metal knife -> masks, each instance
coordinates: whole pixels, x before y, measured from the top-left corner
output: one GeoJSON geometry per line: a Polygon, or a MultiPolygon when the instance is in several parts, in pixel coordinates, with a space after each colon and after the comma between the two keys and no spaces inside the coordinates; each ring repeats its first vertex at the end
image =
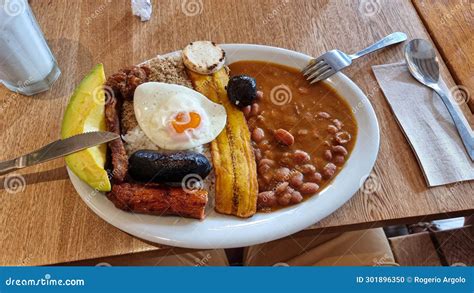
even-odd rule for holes
{"type": "Polygon", "coordinates": [[[14,159],[0,162],[0,175],[2,175],[16,170],[34,165],[71,154],[87,148],[91,147],[111,141],[120,138],[120,135],[110,132],[102,132],[90,132],[76,135],[65,139],[61,139],[48,144],[37,150],[28,154],[18,157],[14,159]]]}

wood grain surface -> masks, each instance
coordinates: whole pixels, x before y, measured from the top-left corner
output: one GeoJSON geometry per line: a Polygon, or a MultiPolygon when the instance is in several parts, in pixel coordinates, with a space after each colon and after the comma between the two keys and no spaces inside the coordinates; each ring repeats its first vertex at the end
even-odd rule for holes
{"type": "MultiPolygon", "coordinates": [[[[34,0],[30,3],[63,73],[51,90],[33,97],[18,96],[0,87],[0,140],[3,144],[0,159],[7,159],[30,151],[58,138],[62,117],[71,92],[84,75],[97,63],[102,62],[108,75],[127,65],[135,64],[159,54],[179,49],[191,41],[204,39],[222,43],[252,43],[276,46],[316,55],[334,48],[349,52],[358,50],[394,31],[405,31],[410,38],[430,38],[411,2],[407,0],[385,1],[288,1],[284,0],[264,1],[245,0],[185,1],[153,1],[154,11],[151,20],[143,23],[131,14],[129,1],[46,1],[34,0]]],[[[63,160],[60,159],[19,172],[27,184],[16,189],[7,187],[6,177],[0,178],[0,250],[0,265],[34,265],[58,263],[156,250],[158,246],[134,238],[108,224],[92,212],[78,196],[68,178],[63,160]]],[[[359,60],[345,72],[366,93],[375,109],[381,129],[380,153],[369,182],[348,203],[314,227],[339,231],[433,218],[472,214],[474,207],[474,182],[468,182],[428,189],[416,160],[372,74],[371,65],[402,61],[402,46],[396,46],[359,60]]],[[[443,73],[447,81],[452,84],[452,79],[443,65],[443,73]]],[[[359,139],[373,139],[361,133],[359,139]]],[[[353,174],[362,178],[364,174],[353,174]]]]}
{"type": "Polygon", "coordinates": [[[402,266],[472,266],[474,263],[474,255],[472,252],[474,249],[474,226],[465,226],[465,227],[448,230],[429,232],[424,232],[390,238],[389,239],[390,244],[397,263],[402,266]]]}
{"type": "Polygon", "coordinates": [[[440,0],[436,1],[420,0],[413,0],[414,5],[431,36],[446,64],[450,70],[457,87],[451,90],[458,96],[459,101],[466,101],[474,114],[474,74],[473,70],[474,66],[474,1],[470,0],[440,0]]]}

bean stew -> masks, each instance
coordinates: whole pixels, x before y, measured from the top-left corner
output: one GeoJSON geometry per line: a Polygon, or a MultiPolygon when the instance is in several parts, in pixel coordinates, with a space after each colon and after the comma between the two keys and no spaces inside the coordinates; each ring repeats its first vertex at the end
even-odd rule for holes
{"type": "Polygon", "coordinates": [[[258,91],[256,102],[243,108],[251,134],[252,144],[257,162],[259,191],[257,204],[260,211],[269,211],[301,202],[306,198],[317,193],[330,183],[344,165],[354,147],[357,134],[357,123],[349,105],[333,88],[322,81],[311,86],[297,69],[277,64],[258,61],[238,61],[229,66],[231,76],[244,74],[256,78],[258,91]]]}

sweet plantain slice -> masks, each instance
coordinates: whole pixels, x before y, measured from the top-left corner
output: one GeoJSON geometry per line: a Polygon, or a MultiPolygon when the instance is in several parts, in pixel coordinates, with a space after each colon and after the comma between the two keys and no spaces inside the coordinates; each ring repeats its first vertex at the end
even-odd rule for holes
{"type": "Polygon", "coordinates": [[[238,108],[231,104],[227,96],[226,88],[229,78],[227,71],[224,68],[211,75],[203,75],[193,72],[187,71],[193,83],[194,88],[214,102],[221,104],[225,107],[227,114],[227,121],[226,126],[216,139],[211,143],[211,149],[212,159],[216,176],[216,188],[215,207],[216,211],[220,213],[234,215],[240,217],[249,217],[255,214],[258,189],[256,165],[251,144],[250,135],[244,115],[238,108]]]}

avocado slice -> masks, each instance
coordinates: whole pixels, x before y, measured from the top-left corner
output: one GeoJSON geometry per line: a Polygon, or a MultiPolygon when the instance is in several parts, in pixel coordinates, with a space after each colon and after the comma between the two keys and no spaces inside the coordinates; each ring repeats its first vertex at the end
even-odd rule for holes
{"type": "MultiPolygon", "coordinates": [[[[105,96],[103,86],[106,80],[103,65],[98,64],[86,75],[74,91],[70,99],[65,112],[62,124],[61,135],[63,139],[68,137],[86,132],[97,131],[103,131],[106,129],[105,120],[105,96]]],[[[65,157],[66,164],[80,179],[98,191],[111,191],[111,186],[110,181],[107,173],[104,167],[105,166],[107,145],[103,144],[74,153],[65,157]]]]}

